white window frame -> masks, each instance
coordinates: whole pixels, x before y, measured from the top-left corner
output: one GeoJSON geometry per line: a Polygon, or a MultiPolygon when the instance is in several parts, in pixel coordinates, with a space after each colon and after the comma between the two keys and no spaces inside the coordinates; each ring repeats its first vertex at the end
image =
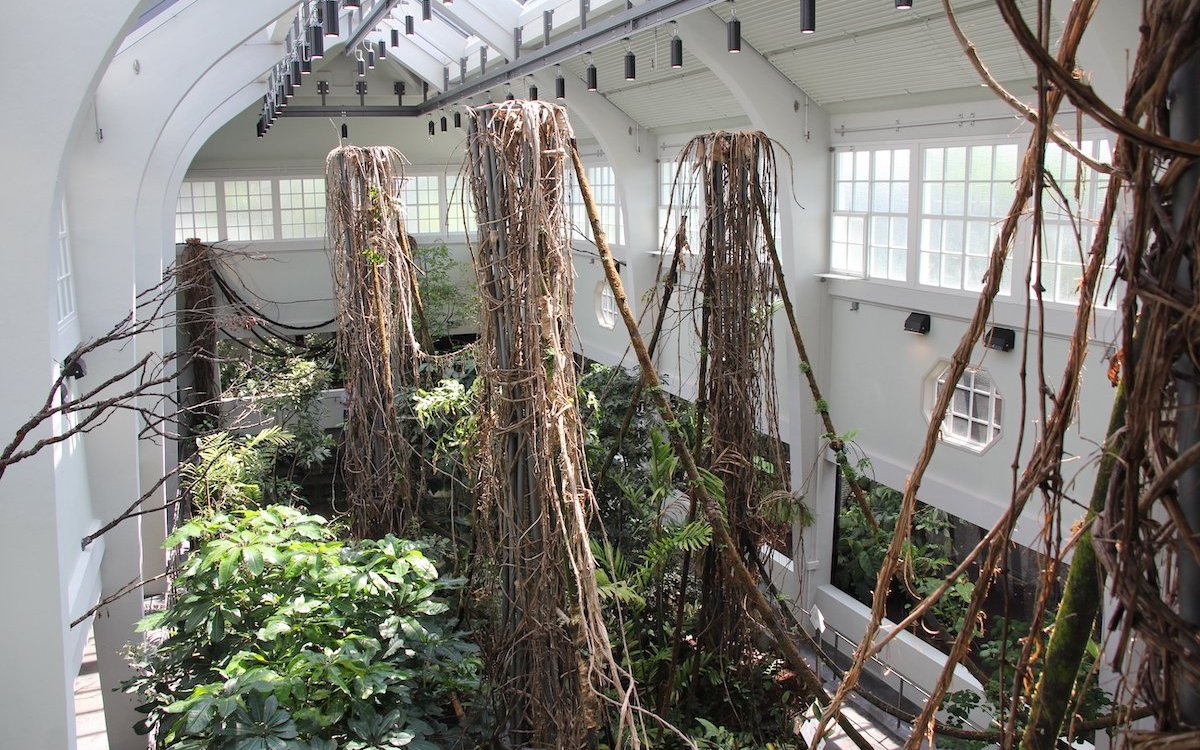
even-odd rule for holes
{"type": "Polygon", "coordinates": [[[672,195],[679,165],[677,156],[659,159],[658,178],[658,230],[663,253],[674,254],[674,239],[680,217],[686,213],[687,221],[685,232],[686,247],[685,252],[697,256],[700,252],[701,225],[703,218],[703,209],[701,203],[701,190],[693,174],[685,172],[680,176],[680,188],[677,195],[672,195]]]}
{"type": "Polygon", "coordinates": [[[70,252],[69,226],[66,199],[60,200],[59,213],[59,221],[56,250],[56,290],[58,327],[61,329],[77,318],[77,313],[70,252]]]}
{"type": "MultiPolygon", "coordinates": [[[[997,443],[1003,432],[1003,408],[1004,398],[997,388],[995,378],[984,368],[968,367],[954,386],[955,391],[939,429],[939,438],[942,442],[981,454],[997,443]],[[965,425],[965,435],[956,431],[956,425],[965,425]],[[980,429],[985,433],[981,441],[974,434],[980,429]],[[986,378],[986,386],[979,382],[986,378]],[[979,405],[985,398],[987,403],[979,405]]],[[[929,406],[930,411],[948,382],[947,375],[951,367],[949,363],[941,362],[932,375],[932,399],[929,406]]]]}
{"type": "MultiPolygon", "coordinates": [[[[882,284],[954,296],[975,296],[976,290],[921,283],[921,261],[925,220],[938,220],[939,214],[925,214],[925,175],[927,151],[933,148],[965,147],[968,160],[971,146],[1016,145],[1018,169],[1025,156],[1026,146],[1024,139],[995,134],[976,138],[920,138],[853,143],[835,147],[830,165],[829,256],[831,273],[858,276],[873,284],[882,284]],[[861,274],[834,264],[834,225],[837,215],[837,157],[843,151],[870,152],[910,148],[910,174],[908,214],[907,282],[895,281],[868,275],[869,219],[863,219],[862,260],[861,274]]],[[[1006,270],[999,298],[1014,303],[1024,303],[1027,297],[1022,284],[1013,282],[1014,277],[1024,278],[1024,269],[1029,266],[1031,249],[1029,220],[1022,220],[1018,228],[1018,234],[1006,264],[1006,270]]],[[[987,246],[989,256],[995,235],[1003,221],[1002,217],[975,217],[965,215],[952,217],[965,221],[982,219],[991,223],[987,246]]],[[[1098,290],[1100,295],[1105,292],[1115,275],[1111,258],[1105,267],[1098,290]]],[[[1064,301],[1060,295],[1045,294],[1043,300],[1051,307],[1071,308],[1077,304],[1073,301],[1064,301]]],[[[1111,136],[1100,131],[1086,131],[1078,135],[1080,141],[1111,140],[1111,136]]],[[[1090,187],[1105,182],[1093,172],[1085,168],[1090,187]]],[[[1046,201],[1046,223],[1056,222],[1052,202],[1046,201]]],[[[1093,222],[1096,214],[1089,214],[1085,211],[1080,217],[1083,222],[1093,222]]],[[[1103,199],[1093,191],[1092,196],[1097,211],[1103,199]]],[[[1090,248],[1090,240],[1085,237],[1084,254],[1090,248]]],[[[1102,305],[1102,298],[1097,298],[1097,306],[1109,308],[1113,305],[1102,305]]],[[[1010,198],[1000,202],[1011,204],[1010,198]]],[[[964,193],[964,202],[970,198],[964,193]]]]}

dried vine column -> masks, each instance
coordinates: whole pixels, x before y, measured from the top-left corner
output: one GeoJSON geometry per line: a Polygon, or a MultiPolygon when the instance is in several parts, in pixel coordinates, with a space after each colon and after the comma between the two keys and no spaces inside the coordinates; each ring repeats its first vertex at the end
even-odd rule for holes
{"type": "Polygon", "coordinates": [[[572,135],[564,108],[549,103],[512,101],[470,112],[469,173],[480,230],[474,259],[483,303],[479,371],[486,384],[481,397],[480,438],[482,471],[480,535],[495,567],[500,609],[484,651],[499,692],[501,720],[509,747],[585,747],[599,709],[597,688],[606,687],[626,699],[621,722],[630,726],[632,687],[614,661],[601,614],[586,526],[594,501],[584,477],[583,436],[576,404],[576,381],[571,342],[574,279],[565,206],[565,164],[572,135]]]}
{"type": "Polygon", "coordinates": [[[395,407],[395,393],[400,386],[416,383],[419,350],[413,328],[414,267],[406,239],[398,193],[404,176],[401,155],[395,148],[346,146],[333,149],[326,159],[327,215],[332,248],[332,270],[337,304],[338,350],[345,369],[347,398],[343,460],[353,534],[363,539],[401,531],[413,508],[412,450],[400,433],[395,407]]]}
{"type": "MultiPolygon", "coordinates": [[[[755,205],[753,188],[770,185],[767,201],[775,200],[776,169],[773,145],[764,133],[720,131],[695,137],[684,146],[679,157],[698,178],[704,209],[701,231],[701,274],[692,292],[701,316],[700,392],[697,406],[699,431],[708,437],[699,459],[722,481],[730,530],[744,559],[756,559],[762,543],[780,543],[787,529],[766,519],[763,509],[788,494],[787,461],[779,435],[774,363],[775,354],[771,316],[773,273],[764,247],[768,229],[755,205]],[[774,465],[774,472],[765,472],[755,459],[761,456],[774,465]]],[[[731,570],[720,564],[718,550],[710,547],[704,559],[703,640],[713,652],[731,653],[743,642],[746,606],[731,570]]]]}

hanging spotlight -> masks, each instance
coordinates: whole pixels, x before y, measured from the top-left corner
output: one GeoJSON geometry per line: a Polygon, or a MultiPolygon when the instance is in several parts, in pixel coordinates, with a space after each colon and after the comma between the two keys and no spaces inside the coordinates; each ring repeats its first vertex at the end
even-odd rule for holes
{"type": "Polygon", "coordinates": [[[324,0],[324,14],[325,36],[335,38],[340,37],[339,22],[339,13],[337,0],[324,0]]]}
{"type": "Polygon", "coordinates": [[[387,55],[387,44],[383,40],[379,40],[377,44],[377,57],[381,60],[386,59],[387,55]]]}
{"type": "Polygon", "coordinates": [[[291,78],[295,86],[300,86],[302,73],[300,60],[298,57],[291,60],[290,67],[291,78]]]}
{"type": "Polygon", "coordinates": [[[294,94],[294,85],[291,73],[289,71],[284,77],[284,86],[285,98],[290,99],[294,94]]]}
{"type": "Polygon", "coordinates": [[[367,67],[371,70],[375,69],[376,65],[376,57],[374,49],[368,47],[367,54],[367,67]]]}
{"type": "Polygon", "coordinates": [[[625,80],[630,81],[636,80],[636,59],[635,55],[629,46],[629,41],[627,37],[625,40],[627,50],[624,59],[624,74],[625,80]]]}
{"type": "Polygon", "coordinates": [[[531,101],[537,101],[539,97],[538,96],[538,88],[535,83],[529,86],[528,93],[528,99],[531,101]]]}
{"type": "Polygon", "coordinates": [[[672,20],[672,36],[670,44],[670,64],[673,69],[679,69],[683,67],[683,41],[677,34],[676,22],[672,20]]]}
{"type": "Polygon", "coordinates": [[[428,123],[428,133],[430,137],[434,136],[436,131],[436,127],[434,122],[431,118],[428,123]]]}
{"type": "Polygon", "coordinates": [[[461,129],[462,125],[462,117],[461,112],[457,111],[453,115],[453,121],[455,129],[461,129]]]}
{"type": "Polygon", "coordinates": [[[340,130],[341,139],[348,140],[349,138],[348,124],[342,122],[340,130]]]}
{"type": "Polygon", "coordinates": [[[913,6],[913,0],[895,0],[895,9],[911,9],[913,6]]]}
{"type": "Polygon", "coordinates": [[[428,22],[432,20],[431,0],[422,0],[422,19],[424,22],[428,22]]]}
{"type": "Polygon", "coordinates": [[[815,0],[801,0],[801,33],[810,34],[815,32],[815,0]]]}
{"type": "Polygon", "coordinates": [[[588,91],[596,91],[596,67],[592,60],[592,53],[588,52],[588,68],[587,73],[588,91]]]}
{"type": "Polygon", "coordinates": [[[312,73],[312,63],[311,58],[307,55],[303,55],[300,61],[300,69],[302,75],[307,75],[312,73]]]}
{"type": "Polygon", "coordinates": [[[311,59],[319,59],[323,58],[324,50],[324,35],[322,26],[318,24],[310,27],[310,38],[309,55],[311,59]]]}
{"type": "Polygon", "coordinates": [[[266,119],[263,115],[256,123],[256,136],[259,138],[263,138],[265,135],[266,127],[265,123],[266,119]]]}
{"type": "Polygon", "coordinates": [[[391,42],[391,46],[395,47],[399,46],[399,29],[392,29],[390,33],[391,42]]]}
{"type": "Polygon", "coordinates": [[[736,17],[732,17],[727,23],[727,48],[730,53],[740,53],[741,49],[741,23],[736,17]]]}
{"type": "Polygon", "coordinates": [[[412,36],[415,32],[415,28],[414,17],[411,15],[405,15],[405,34],[412,36]]]}
{"type": "Polygon", "coordinates": [[[555,79],[555,98],[558,100],[565,100],[566,88],[566,83],[565,79],[560,70],[555,79]]]}
{"type": "Polygon", "coordinates": [[[359,9],[361,8],[361,4],[359,0],[343,0],[342,5],[343,9],[352,10],[359,9]]]}
{"type": "Polygon", "coordinates": [[[440,118],[440,128],[442,132],[447,132],[448,126],[448,118],[443,114],[440,118]]]}

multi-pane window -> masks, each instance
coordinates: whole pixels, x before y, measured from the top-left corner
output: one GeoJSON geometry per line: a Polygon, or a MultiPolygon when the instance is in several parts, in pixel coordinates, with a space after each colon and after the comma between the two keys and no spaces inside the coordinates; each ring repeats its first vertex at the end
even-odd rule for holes
{"type": "MultiPolygon", "coordinates": [[[[930,147],[923,149],[923,187],[921,207],[920,283],[947,288],[980,291],[999,226],[1011,208],[1018,165],[1018,147],[1014,144],[985,144],[966,146],[930,147]]],[[[1010,286],[1009,273],[1004,273],[999,292],[1008,294],[1010,286]]]]}
{"type": "Polygon", "coordinates": [[[834,207],[832,225],[831,271],[898,281],[907,280],[909,229],[910,149],[904,148],[839,152],[834,167],[834,207]]]}
{"type": "Polygon", "coordinates": [[[279,179],[280,229],[280,239],[285,239],[323,238],[326,234],[326,207],[325,182],[323,178],[279,179]]]}
{"type": "Polygon", "coordinates": [[[618,311],[615,296],[607,283],[601,282],[598,294],[597,317],[599,324],[603,327],[609,329],[613,329],[617,323],[618,311]]]}
{"type": "Polygon", "coordinates": [[[56,281],[58,321],[60,324],[68,320],[74,315],[76,310],[73,286],[69,239],[69,229],[65,199],[60,205],[57,250],[57,277],[56,281]]]}
{"type": "Polygon", "coordinates": [[[405,211],[405,224],[408,232],[414,234],[439,234],[441,230],[441,210],[440,179],[439,175],[410,175],[404,186],[403,195],[405,211]]]}
{"type": "Polygon", "coordinates": [[[474,233],[477,227],[475,207],[469,181],[462,178],[462,174],[448,174],[446,179],[447,193],[447,231],[452,240],[457,239],[467,233],[474,233]]]}
{"type": "Polygon", "coordinates": [[[226,231],[229,240],[237,241],[274,240],[275,236],[272,181],[268,180],[228,180],[223,182],[226,231]]]}
{"type": "MultiPolygon", "coordinates": [[[[624,244],[623,224],[621,215],[614,170],[608,166],[586,167],[586,176],[589,183],[600,219],[601,227],[610,243],[619,245],[624,244]]],[[[567,211],[571,224],[572,235],[584,238],[590,241],[594,239],[586,207],[583,202],[582,193],[574,170],[567,170],[566,174],[567,184],[566,189],[567,211]]]]}
{"type": "MultiPolygon", "coordinates": [[[[602,229],[610,242],[619,245],[624,244],[623,227],[614,169],[609,166],[586,167],[587,177],[596,205],[602,229]]],[[[586,224],[586,215],[585,211],[584,219],[586,224]]]]}
{"type": "MultiPolygon", "coordinates": [[[[1002,400],[987,370],[968,368],[954,386],[954,392],[942,424],[941,435],[942,440],[980,451],[991,444],[1000,434],[1002,423],[1002,400]]],[[[935,397],[939,397],[948,384],[949,366],[936,379],[935,397]]]]}
{"type": "MultiPolygon", "coordinates": [[[[1080,279],[1097,230],[1095,226],[1107,194],[1108,176],[1091,169],[1052,142],[1046,146],[1045,166],[1062,193],[1048,188],[1043,205],[1043,221],[1041,243],[1041,281],[1044,299],[1055,302],[1078,303],[1080,279]]],[[[1116,236],[1114,231],[1110,236],[1106,258],[1097,287],[1101,296],[1110,288],[1115,273],[1114,267],[1116,236]]],[[[1083,140],[1077,145],[1084,154],[1105,162],[1111,161],[1111,145],[1108,140],[1083,140]]]]}
{"type": "Polygon", "coordinates": [[[217,181],[188,181],[182,182],[176,205],[176,224],[175,239],[176,243],[182,243],[191,238],[199,238],[207,242],[216,242],[220,237],[217,192],[217,181]]]}
{"type": "Polygon", "coordinates": [[[674,161],[662,161],[659,165],[659,218],[660,236],[664,244],[664,250],[673,253],[676,233],[680,222],[686,219],[685,240],[689,252],[696,253],[700,252],[700,231],[703,215],[701,192],[690,163],[684,165],[682,171],[677,173],[680,164],[674,161]]]}

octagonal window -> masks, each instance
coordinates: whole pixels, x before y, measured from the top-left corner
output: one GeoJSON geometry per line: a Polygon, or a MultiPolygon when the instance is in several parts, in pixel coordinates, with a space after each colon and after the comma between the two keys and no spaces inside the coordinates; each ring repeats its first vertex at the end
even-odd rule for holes
{"type": "MultiPolygon", "coordinates": [[[[979,452],[992,444],[999,437],[1002,427],[1002,397],[997,390],[990,374],[985,369],[967,368],[954,386],[954,392],[942,423],[941,440],[979,452]]],[[[935,402],[948,385],[949,365],[940,371],[935,380],[934,397],[935,402]]]]}

